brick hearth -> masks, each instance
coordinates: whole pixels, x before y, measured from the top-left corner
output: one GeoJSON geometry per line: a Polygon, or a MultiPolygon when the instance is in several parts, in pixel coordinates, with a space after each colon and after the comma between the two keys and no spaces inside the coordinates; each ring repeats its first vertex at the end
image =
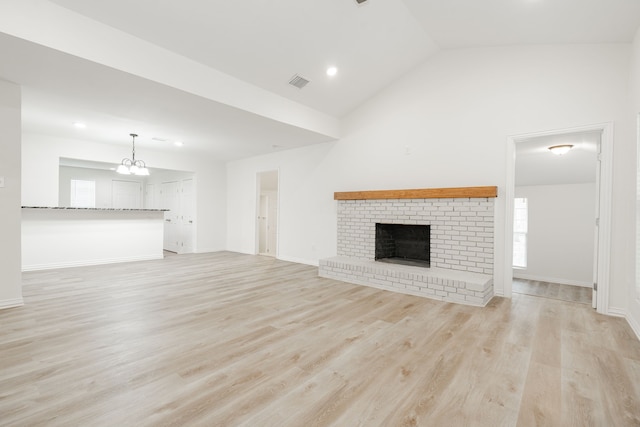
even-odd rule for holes
{"type": "Polygon", "coordinates": [[[472,197],[468,198],[417,198],[338,200],[338,240],[337,257],[320,260],[319,276],[390,290],[447,301],[483,306],[493,297],[494,197],[472,197]],[[375,223],[431,225],[431,268],[389,264],[375,261],[375,223]]]}

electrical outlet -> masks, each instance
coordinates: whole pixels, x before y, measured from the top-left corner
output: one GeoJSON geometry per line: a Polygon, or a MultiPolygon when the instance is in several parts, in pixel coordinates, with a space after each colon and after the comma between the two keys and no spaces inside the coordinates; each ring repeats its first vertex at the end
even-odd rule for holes
{"type": "Polygon", "coordinates": [[[4,178],[3,176],[0,176],[0,188],[4,188],[5,187],[5,183],[4,178]]]}

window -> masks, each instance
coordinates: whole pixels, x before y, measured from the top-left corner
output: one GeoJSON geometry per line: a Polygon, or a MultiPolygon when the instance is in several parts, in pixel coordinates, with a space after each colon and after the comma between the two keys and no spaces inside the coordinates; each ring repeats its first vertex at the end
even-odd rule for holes
{"type": "Polygon", "coordinates": [[[95,208],[95,181],[77,180],[71,179],[70,207],[87,208],[95,208]]]}
{"type": "Polygon", "coordinates": [[[522,268],[527,268],[527,242],[528,220],[528,213],[527,198],[514,198],[514,219],[513,242],[513,267],[522,268]]]}

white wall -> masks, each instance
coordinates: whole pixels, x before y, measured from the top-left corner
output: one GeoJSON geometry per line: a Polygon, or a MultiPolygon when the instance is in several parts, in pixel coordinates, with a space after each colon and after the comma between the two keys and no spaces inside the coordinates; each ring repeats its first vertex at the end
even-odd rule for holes
{"type": "MultiPolygon", "coordinates": [[[[640,131],[635,142],[636,154],[634,158],[638,159],[638,170],[636,170],[636,180],[637,185],[635,193],[631,199],[635,205],[636,221],[636,228],[635,233],[629,233],[630,236],[635,236],[636,241],[635,244],[635,276],[632,272],[627,283],[628,295],[627,318],[640,339],[640,153],[637,148],[640,143],[640,131]]],[[[632,49],[631,84],[631,107],[630,114],[636,121],[640,115],[640,27],[636,33],[632,49]]],[[[638,125],[640,129],[640,121],[638,125]]],[[[628,157],[632,157],[630,153],[628,157]]]]}
{"type": "Polygon", "coordinates": [[[112,201],[112,186],[113,180],[130,181],[141,183],[144,187],[144,178],[133,175],[122,175],[118,174],[114,171],[84,168],[76,167],[60,166],[59,171],[59,195],[58,206],[70,206],[70,186],[71,180],[90,180],[95,181],[96,208],[111,208],[113,204],[112,201]]]}
{"type": "Polygon", "coordinates": [[[21,91],[19,86],[0,80],[0,127],[2,134],[0,141],[0,176],[4,181],[4,187],[0,187],[0,308],[22,305],[21,274],[21,235],[20,231],[21,217],[20,191],[21,187],[21,152],[20,148],[21,134],[21,91]]]}
{"type": "Polygon", "coordinates": [[[442,51],[380,93],[346,119],[344,137],[337,142],[228,163],[228,249],[250,253],[254,250],[255,172],[280,168],[280,240],[279,253],[282,258],[299,258],[312,263],[323,257],[335,255],[336,205],[332,198],[333,191],[497,185],[499,192],[496,206],[496,292],[500,294],[503,289],[504,254],[506,159],[507,136],[613,121],[615,128],[613,218],[611,289],[611,304],[617,307],[625,306],[626,292],[624,276],[634,267],[626,255],[628,227],[634,218],[624,212],[623,194],[634,184],[626,178],[634,169],[627,142],[633,131],[627,104],[630,45],[573,45],[561,46],[500,47],[442,51]]]}
{"type": "Polygon", "coordinates": [[[295,150],[289,150],[264,156],[228,163],[228,178],[229,186],[227,203],[228,213],[228,250],[246,253],[256,253],[256,231],[257,173],[280,168],[278,242],[278,258],[298,262],[317,265],[319,259],[335,255],[337,241],[336,228],[336,205],[333,200],[333,192],[337,190],[329,170],[330,164],[324,163],[326,156],[330,154],[334,143],[327,143],[295,150]]]}
{"type": "Polygon", "coordinates": [[[595,183],[586,183],[582,184],[529,186],[515,187],[515,197],[526,197],[528,202],[527,267],[514,269],[514,277],[590,287],[593,281],[594,233],[595,229],[596,191],[595,183]]]}
{"type": "MultiPolygon", "coordinates": [[[[40,134],[24,134],[22,144],[22,204],[30,206],[58,206],[59,157],[94,161],[120,163],[122,156],[129,148],[124,146],[101,144],[85,140],[68,140],[40,134]]],[[[224,250],[226,246],[226,177],[224,164],[200,153],[176,152],[159,152],[140,147],[138,150],[141,156],[150,167],[187,171],[192,171],[197,180],[196,215],[198,219],[196,252],[204,252],[224,250]]]]}

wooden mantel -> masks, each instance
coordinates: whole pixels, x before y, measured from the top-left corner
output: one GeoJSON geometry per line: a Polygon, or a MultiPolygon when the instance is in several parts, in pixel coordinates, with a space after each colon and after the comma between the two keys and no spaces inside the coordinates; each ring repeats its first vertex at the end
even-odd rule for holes
{"type": "Polygon", "coordinates": [[[379,199],[418,199],[441,198],[493,198],[497,197],[497,186],[483,186],[479,187],[438,188],[422,189],[390,190],[357,191],[351,192],[334,192],[334,200],[356,200],[379,199]]]}

